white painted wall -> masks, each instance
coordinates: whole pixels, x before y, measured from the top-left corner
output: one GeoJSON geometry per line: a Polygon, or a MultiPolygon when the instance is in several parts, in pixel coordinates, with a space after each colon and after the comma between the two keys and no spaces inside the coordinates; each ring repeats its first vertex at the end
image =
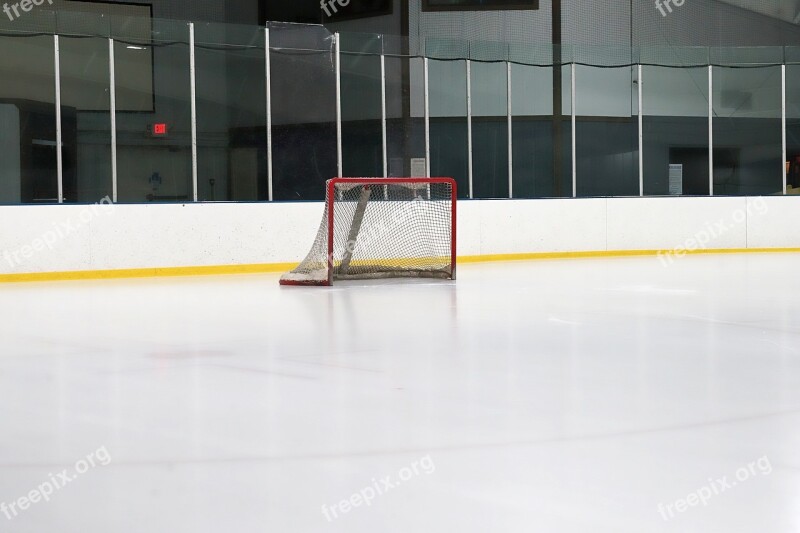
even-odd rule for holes
{"type": "MultiPolygon", "coordinates": [[[[0,274],[20,273],[299,262],[306,254],[316,234],[322,212],[321,203],[242,204],[224,203],[179,205],[11,206],[0,207],[0,274]]],[[[702,247],[710,249],[741,248],[800,248],[800,197],[737,198],[644,198],[464,201],[459,204],[458,255],[513,254],[517,253],[648,250],[702,247]]]]}

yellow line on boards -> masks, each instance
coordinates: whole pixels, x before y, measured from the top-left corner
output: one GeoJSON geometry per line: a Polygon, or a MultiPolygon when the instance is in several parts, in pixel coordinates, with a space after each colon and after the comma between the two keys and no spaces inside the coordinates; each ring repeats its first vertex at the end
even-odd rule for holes
{"type": "MultiPolygon", "coordinates": [[[[231,265],[191,267],[147,268],[131,269],[54,272],[7,274],[0,274],[0,283],[117,279],[198,276],[245,274],[280,273],[288,271],[295,267],[298,263],[272,263],[266,264],[231,265]]],[[[458,257],[459,264],[554,259],[604,258],[640,256],[679,255],[670,250],[620,250],[610,251],[554,252],[475,255],[458,257]]],[[[681,252],[681,255],[715,254],[766,253],[800,253],[800,248],[752,248],[748,249],[703,249],[681,252]]]]}
{"type": "Polygon", "coordinates": [[[553,259],[592,258],[602,258],[669,255],[674,256],[685,255],[708,254],[768,253],[795,253],[800,252],[800,248],[752,248],[748,249],[701,249],[689,251],[684,250],[679,255],[672,250],[631,250],[597,251],[559,252],[546,252],[503,254],[494,254],[458,257],[459,264],[469,263],[515,261],[553,259]]]}
{"type": "Polygon", "coordinates": [[[218,275],[268,273],[285,272],[295,267],[298,263],[274,263],[272,264],[232,265],[193,267],[177,267],[81,271],[7,274],[0,274],[0,283],[85,280],[140,278],[218,275]]]}

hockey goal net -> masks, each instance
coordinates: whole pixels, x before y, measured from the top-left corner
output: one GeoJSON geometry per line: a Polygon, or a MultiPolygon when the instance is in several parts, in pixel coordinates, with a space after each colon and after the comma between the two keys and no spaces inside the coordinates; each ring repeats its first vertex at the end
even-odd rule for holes
{"type": "Polygon", "coordinates": [[[336,178],[327,181],[325,210],[317,236],[308,255],[294,270],[283,275],[280,281],[281,285],[331,285],[335,279],[372,279],[394,277],[423,277],[455,279],[456,261],[456,182],[450,178],[336,178]]]}

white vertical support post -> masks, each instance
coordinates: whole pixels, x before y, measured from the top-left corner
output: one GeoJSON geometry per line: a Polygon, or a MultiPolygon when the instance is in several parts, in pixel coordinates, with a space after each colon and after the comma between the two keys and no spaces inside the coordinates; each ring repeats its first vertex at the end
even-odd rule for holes
{"type": "Polygon", "coordinates": [[[709,195],[714,196],[714,180],[713,169],[714,169],[713,140],[713,65],[708,65],[708,140],[709,146],[708,151],[709,169],[709,195]]]}
{"type": "Polygon", "coordinates": [[[63,141],[62,124],[61,101],[60,66],[60,49],[59,36],[54,34],[54,66],[55,88],[56,127],[56,146],[57,168],[57,184],[58,204],[64,203],[63,172],[63,162],[62,145],[63,141]]]}
{"type": "Polygon", "coordinates": [[[199,197],[198,190],[198,152],[197,129],[196,81],[195,35],[194,23],[189,22],[190,51],[190,85],[191,107],[191,131],[192,153],[192,177],[193,201],[197,202],[199,197]]]}
{"type": "Polygon", "coordinates": [[[467,109],[467,123],[468,145],[468,189],[470,199],[474,198],[473,183],[473,147],[472,124],[472,102],[471,79],[471,60],[467,59],[466,62],[466,75],[467,109]]]}
{"type": "Polygon", "coordinates": [[[272,127],[272,104],[271,81],[271,67],[270,44],[270,30],[268,26],[265,29],[265,56],[266,120],[267,167],[268,195],[268,199],[270,202],[274,200],[273,185],[273,150],[272,127]]]}
{"type": "Polygon", "coordinates": [[[110,105],[111,150],[112,190],[112,203],[118,203],[118,181],[117,158],[117,140],[116,117],[116,101],[115,58],[114,38],[109,38],[109,83],[110,105]]]}
{"type": "Polygon", "coordinates": [[[383,37],[381,37],[381,55],[380,59],[381,71],[381,96],[382,108],[381,112],[382,142],[383,177],[388,177],[388,145],[387,122],[387,102],[386,79],[386,60],[383,48],[383,37]]]}
{"type": "Polygon", "coordinates": [[[644,169],[643,146],[643,79],[642,74],[643,70],[641,64],[637,65],[638,107],[638,146],[639,192],[639,197],[644,196],[644,169]]]}
{"type": "Polygon", "coordinates": [[[336,121],[337,143],[337,176],[343,177],[343,152],[342,129],[341,78],[341,56],[340,35],[337,31],[335,34],[335,65],[336,87],[336,121]]]}
{"type": "Polygon", "coordinates": [[[426,56],[423,60],[424,94],[424,119],[425,141],[425,167],[426,177],[431,177],[431,168],[430,159],[431,155],[430,142],[430,103],[429,80],[429,68],[428,59],[426,56]]]}
{"type": "Polygon", "coordinates": [[[781,91],[781,120],[782,142],[782,158],[781,162],[782,172],[783,194],[786,195],[788,186],[788,174],[786,170],[787,154],[787,136],[786,123],[787,119],[786,108],[786,66],[785,63],[781,65],[781,91]]]}
{"type": "Polygon", "coordinates": [[[508,177],[509,199],[513,199],[513,139],[512,116],[512,65],[510,61],[506,61],[507,71],[507,124],[508,146],[508,177]]]}
{"type": "Polygon", "coordinates": [[[576,65],[573,61],[571,64],[571,144],[572,176],[572,194],[573,198],[577,198],[577,165],[576,142],[576,65]]]}

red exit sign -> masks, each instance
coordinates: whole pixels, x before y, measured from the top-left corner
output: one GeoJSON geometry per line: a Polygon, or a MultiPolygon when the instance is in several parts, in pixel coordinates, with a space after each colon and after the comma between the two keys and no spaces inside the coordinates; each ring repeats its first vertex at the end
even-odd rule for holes
{"type": "Polygon", "coordinates": [[[148,129],[150,136],[155,137],[168,137],[168,125],[165,123],[155,123],[150,125],[148,129]]]}

